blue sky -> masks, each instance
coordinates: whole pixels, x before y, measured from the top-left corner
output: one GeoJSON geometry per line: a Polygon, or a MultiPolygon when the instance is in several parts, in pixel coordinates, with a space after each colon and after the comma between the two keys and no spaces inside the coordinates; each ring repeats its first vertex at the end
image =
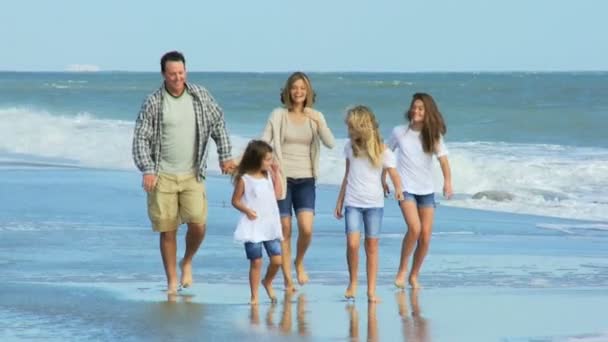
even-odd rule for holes
{"type": "Polygon", "coordinates": [[[524,70],[551,71],[578,70],[608,70],[608,1],[600,0],[424,0],[413,1],[405,0],[311,0],[298,2],[285,0],[235,1],[227,0],[209,1],[199,0],[161,1],[125,0],[60,0],[48,1],[21,0],[4,2],[0,15],[0,35],[4,44],[0,59],[0,70],[64,70],[71,65],[91,65],[107,70],[158,71],[158,59],[163,52],[176,49],[185,53],[190,71],[390,71],[407,72],[430,71],[501,71],[524,70]]]}

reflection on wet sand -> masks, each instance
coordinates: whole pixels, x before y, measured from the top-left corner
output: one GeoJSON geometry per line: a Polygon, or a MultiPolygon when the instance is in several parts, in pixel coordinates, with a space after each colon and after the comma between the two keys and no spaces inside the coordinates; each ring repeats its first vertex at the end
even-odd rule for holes
{"type": "Polygon", "coordinates": [[[274,322],[274,313],[278,304],[277,303],[276,301],[271,302],[271,303],[266,315],[266,325],[268,330],[275,330],[276,326],[274,322]]]}
{"type": "MultiPolygon", "coordinates": [[[[275,324],[274,315],[278,304],[272,303],[269,307],[265,317],[266,328],[270,331],[274,330],[278,328],[279,332],[284,335],[291,335],[292,333],[296,333],[300,336],[309,336],[310,334],[308,323],[306,319],[307,314],[306,305],[306,298],[305,294],[299,294],[296,300],[296,331],[293,331],[293,316],[292,312],[293,308],[293,300],[294,294],[290,292],[286,292],[284,297],[279,324],[275,324]]],[[[259,310],[259,305],[252,305],[250,312],[250,321],[252,325],[260,325],[259,310]]]]}
{"type": "Polygon", "coordinates": [[[205,309],[206,305],[204,304],[193,302],[193,295],[183,295],[178,293],[167,295],[167,300],[164,301],[145,304],[145,325],[141,327],[137,328],[132,327],[141,333],[157,340],[171,340],[176,336],[180,336],[181,339],[186,340],[196,339],[204,330],[208,329],[208,321],[209,313],[205,309]]]}
{"type": "Polygon", "coordinates": [[[346,312],[348,313],[349,319],[349,337],[351,341],[358,341],[359,339],[359,321],[358,312],[355,305],[353,303],[349,303],[346,307],[346,312]]]}
{"type": "Polygon", "coordinates": [[[427,342],[431,342],[431,338],[429,334],[429,321],[422,316],[419,301],[419,289],[411,289],[409,297],[411,308],[411,316],[409,312],[406,295],[406,291],[400,291],[396,293],[396,299],[400,316],[402,317],[403,329],[403,336],[405,341],[427,342]]]}
{"type": "MultiPolygon", "coordinates": [[[[379,341],[378,324],[376,312],[377,308],[377,303],[373,302],[369,302],[367,309],[367,341],[379,341]]],[[[354,342],[359,341],[359,316],[358,312],[354,303],[349,303],[346,307],[346,311],[349,317],[349,339],[354,342]]]]}
{"type": "Polygon", "coordinates": [[[379,341],[378,328],[377,318],[376,314],[377,302],[368,302],[368,316],[367,337],[367,341],[379,341]]]}
{"type": "Polygon", "coordinates": [[[260,325],[259,324],[259,306],[257,305],[250,305],[250,315],[249,313],[250,323],[254,326],[260,325]]]}
{"type": "Polygon", "coordinates": [[[174,303],[179,301],[187,303],[191,303],[193,298],[194,298],[194,295],[190,294],[182,294],[178,292],[179,293],[167,293],[167,302],[171,302],[174,303]]]}

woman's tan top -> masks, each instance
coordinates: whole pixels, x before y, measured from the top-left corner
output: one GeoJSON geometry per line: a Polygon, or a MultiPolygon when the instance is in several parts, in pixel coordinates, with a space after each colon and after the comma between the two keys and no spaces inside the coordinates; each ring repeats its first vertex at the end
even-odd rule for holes
{"type": "Polygon", "coordinates": [[[286,121],[287,127],[282,146],[282,157],[283,161],[282,170],[286,177],[291,178],[308,178],[313,177],[312,161],[310,157],[313,138],[313,130],[308,119],[300,123],[294,123],[289,117],[286,121]]]}
{"type": "MultiPolygon", "coordinates": [[[[286,175],[284,163],[284,147],[289,126],[288,119],[288,110],[285,108],[276,108],[269,116],[268,120],[261,139],[269,143],[273,148],[275,158],[281,168],[283,188],[283,193],[280,199],[285,199],[286,183],[286,175]]],[[[333,148],[335,143],[333,134],[327,125],[322,113],[310,108],[305,108],[305,114],[316,117],[320,124],[318,125],[312,120],[306,117],[305,124],[309,126],[313,137],[310,141],[309,158],[306,165],[301,165],[300,168],[306,168],[309,160],[312,171],[312,177],[318,178],[319,174],[320,145],[321,143],[328,148],[333,148]]],[[[289,152],[290,147],[287,146],[289,152]]]]}

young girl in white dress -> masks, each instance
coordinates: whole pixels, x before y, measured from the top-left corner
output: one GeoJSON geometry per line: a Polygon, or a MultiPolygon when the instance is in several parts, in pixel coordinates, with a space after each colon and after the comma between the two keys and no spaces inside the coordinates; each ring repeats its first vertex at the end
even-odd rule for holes
{"type": "Polygon", "coordinates": [[[234,240],[244,243],[246,255],[250,262],[249,281],[250,279],[251,297],[250,304],[254,305],[258,304],[258,289],[261,281],[272,303],[277,301],[272,286],[272,282],[282,262],[281,251],[282,232],[279,212],[276,200],[282,194],[280,169],[277,164],[273,162],[272,147],[262,140],[252,140],[247,146],[234,179],[234,190],[232,198],[232,205],[242,213],[234,234],[234,240]],[[270,261],[265,277],[261,280],[262,260],[262,247],[267,251],[270,261]]]}
{"type": "Polygon", "coordinates": [[[346,299],[354,299],[356,294],[359,250],[361,231],[365,232],[365,248],[367,260],[367,291],[368,301],[373,303],[379,301],[375,294],[378,263],[378,245],[381,229],[384,205],[384,197],[381,179],[384,169],[388,172],[395,187],[396,199],[402,199],[401,184],[396,169],[395,155],[383,144],[376,118],[370,109],[364,106],[356,106],[348,111],[346,121],[350,140],[346,145],[344,150],[346,161],[345,173],[335,210],[335,216],[339,219],[345,215],[345,224],[347,251],[346,251],[350,282],[345,294],[346,299]]]}

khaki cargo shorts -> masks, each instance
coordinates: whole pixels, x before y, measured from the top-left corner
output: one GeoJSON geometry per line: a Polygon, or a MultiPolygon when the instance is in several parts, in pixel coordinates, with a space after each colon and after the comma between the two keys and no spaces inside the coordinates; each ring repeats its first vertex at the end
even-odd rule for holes
{"type": "Polygon", "coordinates": [[[159,232],[166,232],[176,230],[181,223],[188,223],[205,224],[207,219],[207,202],[204,183],[198,181],[195,174],[176,175],[164,173],[159,173],[156,185],[153,191],[149,192],[147,197],[148,213],[154,231],[159,232]]]}

